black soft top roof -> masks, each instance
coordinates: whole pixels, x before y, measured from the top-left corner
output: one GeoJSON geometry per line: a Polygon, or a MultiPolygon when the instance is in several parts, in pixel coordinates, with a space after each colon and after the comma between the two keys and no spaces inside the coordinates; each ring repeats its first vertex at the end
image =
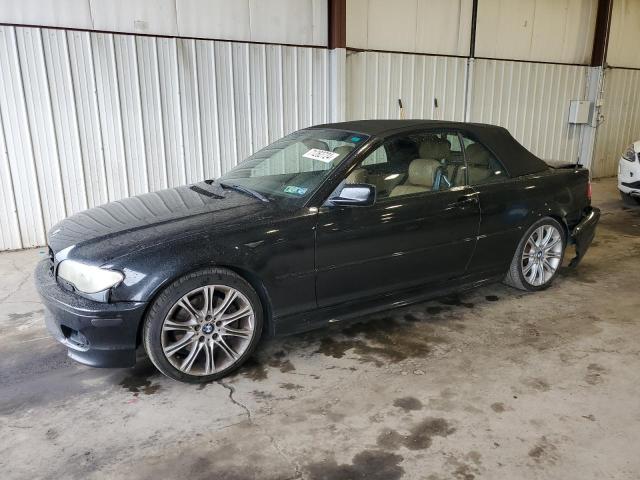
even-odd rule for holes
{"type": "Polygon", "coordinates": [[[511,135],[505,128],[493,125],[476,123],[454,122],[431,120],[359,120],[318,125],[310,128],[331,128],[356,132],[368,135],[372,137],[382,138],[407,131],[413,131],[417,129],[449,129],[458,130],[467,134],[484,145],[492,151],[501,162],[511,177],[515,177],[543,171],[550,168],[545,162],[530,152],[517,141],[511,135]]]}

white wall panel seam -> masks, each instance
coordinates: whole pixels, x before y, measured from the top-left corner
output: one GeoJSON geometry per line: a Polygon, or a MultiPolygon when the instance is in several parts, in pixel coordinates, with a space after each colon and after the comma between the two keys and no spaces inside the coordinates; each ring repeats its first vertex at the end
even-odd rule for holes
{"type": "MultiPolygon", "coordinates": [[[[162,171],[162,187],[167,188],[169,184],[168,156],[167,145],[164,122],[163,122],[161,117],[157,122],[157,126],[160,131],[160,135],[162,156],[162,166],[164,167],[162,171]]],[[[160,79],[160,62],[158,50],[158,38],[152,38],[152,46],[154,74],[153,78],[154,82],[154,86],[157,92],[161,92],[160,79]]],[[[161,95],[159,94],[155,96],[155,103],[156,111],[162,118],[162,102],[161,95]]]]}
{"type": "Polygon", "coordinates": [[[77,102],[76,94],[73,87],[73,73],[71,63],[72,63],[68,36],[65,31],[63,32],[65,55],[66,53],[65,63],[69,80],[68,84],[66,86],[68,89],[71,103],[70,110],[73,116],[74,138],[77,144],[77,151],[80,157],[78,160],[78,164],[80,171],[80,178],[84,180],[81,182],[84,200],[84,207],[86,208],[89,204],[89,195],[88,190],[86,187],[86,175],[85,168],[81,153],[82,149],[80,131],[80,125],[76,108],[77,102]]]}
{"type": "MultiPolygon", "coordinates": [[[[109,184],[106,169],[106,165],[104,153],[104,144],[103,131],[100,127],[100,103],[97,97],[98,88],[97,85],[97,78],[95,64],[95,57],[91,42],[91,34],[86,34],[85,36],[88,44],[89,64],[91,71],[90,79],[92,87],[92,91],[88,92],[95,106],[95,125],[98,126],[97,133],[99,140],[100,158],[101,160],[100,165],[104,180],[103,184],[104,188],[103,192],[105,196],[104,201],[109,201],[110,197],[109,192],[109,184]]],[[[99,202],[95,202],[92,206],[94,206],[99,202]]]]}
{"type": "Polygon", "coordinates": [[[4,248],[23,248],[22,238],[20,234],[20,219],[18,213],[16,202],[16,194],[11,170],[8,157],[8,151],[6,145],[5,134],[2,116],[0,110],[0,162],[0,171],[4,170],[5,174],[0,180],[0,188],[2,188],[2,195],[0,199],[3,203],[0,212],[0,228],[3,223],[7,226],[0,231],[0,240],[4,248]],[[6,238],[9,233],[10,238],[6,238]]]}
{"type": "Polygon", "coordinates": [[[63,212],[65,216],[69,215],[70,213],[67,203],[67,199],[64,194],[63,187],[62,170],[60,167],[60,153],[58,141],[55,134],[53,114],[53,108],[51,88],[45,56],[44,43],[41,29],[38,29],[39,46],[40,46],[42,62],[42,67],[44,71],[46,90],[47,105],[52,125],[51,136],[51,140],[55,147],[55,154],[57,171],[63,209],[63,212]]]}
{"type": "Polygon", "coordinates": [[[25,29],[18,38],[16,30],[16,43],[22,81],[22,95],[24,102],[24,108],[27,116],[38,193],[41,206],[42,222],[46,230],[52,226],[51,218],[58,216],[61,212],[57,212],[57,192],[61,187],[55,182],[46,182],[47,178],[55,177],[55,172],[51,172],[59,165],[49,157],[51,150],[48,144],[47,119],[51,113],[46,107],[47,101],[45,97],[47,90],[44,86],[47,82],[40,82],[39,70],[42,66],[42,51],[34,40],[34,29],[25,29]],[[26,55],[28,51],[33,51],[33,55],[26,55]]]}
{"type": "Polygon", "coordinates": [[[37,200],[36,212],[23,212],[29,216],[34,213],[36,218],[32,218],[35,227],[32,235],[27,242],[27,246],[32,246],[37,242],[44,240],[44,231],[45,227],[44,216],[42,209],[42,198],[40,190],[40,185],[37,178],[37,170],[35,165],[33,141],[33,137],[28,125],[28,118],[22,118],[22,122],[18,122],[20,116],[28,116],[23,81],[22,69],[20,65],[20,56],[17,44],[17,38],[16,29],[11,27],[9,31],[14,49],[14,66],[17,77],[11,80],[17,83],[18,92],[14,92],[15,96],[12,101],[18,102],[21,106],[22,115],[16,110],[16,123],[18,127],[20,123],[27,128],[23,138],[26,140],[26,145],[22,145],[28,149],[28,158],[13,159],[16,163],[26,160],[25,167],[32,167],[27,175],[32,176],[35,181],[35,187],[30,190],[35,193],[37,200]]]}

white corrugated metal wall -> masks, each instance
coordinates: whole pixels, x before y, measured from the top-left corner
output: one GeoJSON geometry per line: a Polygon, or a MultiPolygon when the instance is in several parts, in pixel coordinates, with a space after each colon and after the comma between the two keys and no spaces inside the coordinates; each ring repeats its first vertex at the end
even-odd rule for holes
{"type": "Polygon", "coordinates": [[[376,52],[351,52],[347,58],[347,117],[351,119],[366,118],[401,118],[397,99],[402,99],[406,118],[417,118],[480,122],[505,126],[524,145],[546,161],[563,163],[577,161],[582,126],[568,125],[569,100],[585,98],[588,67],[566,65],[479,59],[470,61],[464,58],[376,52]]]}
{"type": "Polygon", "coordinates": [[[262,146],[294,130],[329,120],[328,55],[327,49],[113,34],[4,26],[0,28],[0,134],[0,249],[21,248],[45,244],[45,232],[57,221],[77,211],[123,197],[217,176],[262,146]]]}
{"type": "Polygon", "coordinates": [[[601,123],[597,130],[596,147],[592,168],[594,177],[602,177],[616,175],[619,158],[627,146],[640,138],[640,70],[614,68],[605,70],[603,102],[601,109],[602,116],[601,123]]]}
{"type": "MultiPolygon", "coordinates": [[[[344,50],[332,52],[315,46],[326,46],[327,0],[272,0],[268,6],[260,0],[237,3],[220,0],[163,0],[163,5],[174,5],[169,21],[152,0],[123,4],[117,15],[87,0],[58,0],[52,8],[40,9],[2,0],[4,21],[129,31],[254,41],[300,43],[308,48],[20,27],[0,27],[0,250],[44,244],[46,230],[61,217],[106,201],[217,175],[257,148],[294,129],[333,118],[368,118],[399,118],[398,97],[403,100],[406,117],[477,121],[506,125],[525,146],[549,161],[576,161],[584,128],[567,124],[568,100],[586,98],[588,68],[552,62],[588,63],[597,0],[561,0],[561,10],[545,0],[531,0],[523,10],[501,0],[485,0],[480,4],[476,52],[479,57],[503,56],[524,61],[468,59],[471,0],[404,0],[392,3],[381,0],[350,0],[347,4],[347,45],[355,48],[396,50],[413,53],[351,52],[344,62],[344,50]],[[252,21],[264,17],[265,7],[279,21],[295,23],[294,30],[252,21]],[[495,22],[518,29],[495,29],[495,22]],[[214,20],[201,23],[202,13],[214,20]],[[223,19],[233,17],[233,26],[223,19]]],[[[598,129],[593,175],[612,175],[623,145],[638,137],[640,76],[630,42],[620,42],[609,57],[614,66],[632,68],[608,70],[604,85],[603,122],[598,129]]],[[[614,3],[611,46],[636,16],[640,11],[631,2],[614,3]]]]}
{"type": "Polygon", "coordinates": [[[398,99],[402,100],[406,118],[419,118],[463,121],[465,114],[465,82],[467,61],[463,58],[376,52],[350,52],[347,56],[347,119],[398,119],[400,114],[398,99]]]}
{"type": "Polygon", "coordinates": [[[568,118],[570,100],[586,99],[586,84],[588,67],[567,65],[476,59],[474,64],[471,82],[468,121],[501,125],[508,129],[514,137],[539,157],[551,163],[577,162],[583,125],[569,125],[568,118]]]}

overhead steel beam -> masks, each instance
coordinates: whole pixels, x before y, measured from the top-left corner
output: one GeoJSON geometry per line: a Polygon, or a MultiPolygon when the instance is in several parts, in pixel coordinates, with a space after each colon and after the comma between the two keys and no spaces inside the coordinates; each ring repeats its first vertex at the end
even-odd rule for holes
{"type": "Polygon", "coordinates": [[[328,49],[342,48],[346,48],[346,0],[328,0],[328,49]]]}
{"type": "Polygon", "coordinates": [[[598,4],[593,46],[591,60],[591,66],[605,66],[606,62],[611,20],[613,0],[598,0],[598,4]]]}
{"type": "Polygon", "coordinates": [[[472,9],[471,29],[470,38],[470,44],[469,57],[474,59],[475,55],[476,34],[477,24],[478,0],[473,0],[472,9]]]}

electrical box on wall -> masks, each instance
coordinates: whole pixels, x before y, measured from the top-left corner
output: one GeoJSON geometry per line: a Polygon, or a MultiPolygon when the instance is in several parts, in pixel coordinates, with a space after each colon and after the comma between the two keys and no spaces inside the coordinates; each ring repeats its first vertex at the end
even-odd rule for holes
{"type": "Polygon", "coordinates": [[[571,100],[570,105],[568,122],[571,124],[588,124],[590,121],[592,106],[592,101],[571,100]]]}

